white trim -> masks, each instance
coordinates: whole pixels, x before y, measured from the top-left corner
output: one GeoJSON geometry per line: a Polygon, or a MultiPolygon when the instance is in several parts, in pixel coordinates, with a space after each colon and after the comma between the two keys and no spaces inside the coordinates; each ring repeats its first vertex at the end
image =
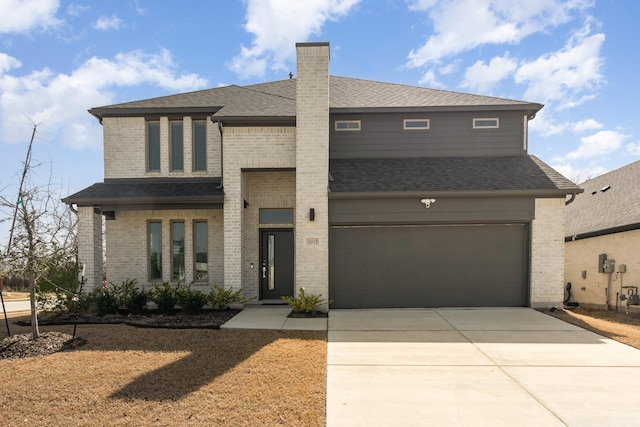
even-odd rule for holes
{"type": "Polygon", "coordinates": [[[526,152],[528,149],[528,122],[529,120],[527,115],[524,115],[523,135],[523,150],[526,152]]]}
{"type": "Polygon", "coordinates": [[[499,118],[473,118],[473,129],[492,129],[499,128],[499,118]],[[476,123],[480,121],[495,121],[495,125],[476,125],[478,124],[476,123]]]}
{"type": "Polygon", "coordinates": [[[429,130],[430,128],[430,119],[426,118],[424,119],[404,119],[403,122],[403,130],[407,130],[411,131],[416,130],[429,130]],[[424,123],[427,125],[425,126],[407,126],[408,123],[414,123],[416,124],[420,123],[424,123]]]}
{"type": "Polygon", "coordinates": [[[335,120],[334,125],[334,130],[339,132],[348,131],[360,131],[361,129],[361,120],[335,120]],[[347,125],[347,127],[341,128],[339,128],[339,124],[343,124],[347,125]],[[353,125],[358,125],[356,126],[351,126],[353,125]]]}

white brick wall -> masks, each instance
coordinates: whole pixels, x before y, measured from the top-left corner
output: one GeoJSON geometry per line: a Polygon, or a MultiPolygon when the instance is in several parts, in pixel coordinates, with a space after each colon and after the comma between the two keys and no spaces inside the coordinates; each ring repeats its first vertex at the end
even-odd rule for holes
{"type": "MultiPolygon", "coordinates": [[[[635,230],[573,241],[565,243],[565,275],[564,282],[572,282],[572,301],[576,301],[582,304],[596,306],[600,308],[606,308],[606,292],[608,285],[609,273],[598,273],[599,254],[607,254],[607,258],[615,260],[615,271],[611,278],[611,290],[610,305],[615,308],[616,300],[616,293],[627,293],[626,289],[621,289],[622,286],[640,286],[640,230],[635,230]],[[626,264],[627,273],[618,273],[620,264],[626,264]],[[584,270],[585,278],[581,277],[584,270]]],[[[623,306],[627,303],[622,301],[623,306]]]]}
{"type": "MultiPolygon", "coordinates": [[[[328,240],[329,124],[329,48],[328,44],[297,44],[296,164],[296,202],[295,265],[296,295],[300,287],[305,287],[307,294],[322,294],[326,300],[328,296],[328,240]],[[310,209],[315,209],[315,221],[309,221],[310,209]]],[[[320,308],[326,310],[326,306],[320,308]]]]}
{"type": "MultiPolygon", "coordinates": [[[[225,287],[234,289],[245,288],[249,296],[253,296],[257,288],[250,282],[245,285],[244,280],[247,276],[243,272],[244,259],[243,250],[244,232],[252,236],[257,233],[257,224],[252,228],[243,221],[243,217],[246,213],[244,207],[244,200],[249,200],[249,185],[246,174],[242,173],[242,169],[270,169],[295,168],[295,138],[296,132],[294,127],[224,127],[224,173],[223,182],[225,195],[224,208],[224,222],[225,226],[224,243],[225,260],[224,261],[225,287]]],[[[255,243],[257,248],[258,242],[256,238],[255,243]]]]}
{"type": "Polygon", "coordinates": [[[535,218],[532,222],[531,263],[531,277],[530,281],[531,291],[531,307],[548,307],[552,306],[561,307],[564,297],[564,218],[565,200],[560,198],[553,198],[549,199],[535,199],[535,218]]]}
{"type": "Polygon", "coordinates": [[[78,253],[79,261],[85,266],[85,289],[89,291],[94,288],[102,287],[103,255],[102,224],[102,215],[94,213],[93,207],[80,207],[78,210],[78,253]]]}
{"type": "Polygon", "coordinates": [[[193,253],[194,249],[193,232],[193,220],[206,220],[208,224],[208,241],[209,257],[208,261],[209,279],[207,283],[195,283],[194,288],[204,288],[207,292],[209,285],[217,284],[224,286],[223,267],[223,214],[221,210],[207,209],[201,210],[154,210],[132,211],[116,211],[116,220],[106,222],[107,242],[107,280],[114,283],[120,283],[127,279],[137,279],[139,284],[149,287],[150,283],[147,276],[148,266],[148,246],[147,225],[148,221],[155,220],[162,221],[162,233],[163,281],[170,281],[171,277],[171,234],[170,225],[172,220],[184,221],[185,227],[185,283],[191,283],[193,279],[193,253]]]}
{"type": "Polygon", "coordinates": [[[161,168],[160,172],[146,172],[146,120],[142,117],[129,118],[125,117],[115,118],[105,117],[103,121],[104,147],[104,178],[178,177],[206,176],[215,177],[220,177],[220,135],[216,124],[207,119],[207,172],[193,172],[193,137],[192,122],[191,117],[183,117],[184,155],[184,172],[169,172],[169,121],[167,117],[160,117],[160,128],[161,168]]]}

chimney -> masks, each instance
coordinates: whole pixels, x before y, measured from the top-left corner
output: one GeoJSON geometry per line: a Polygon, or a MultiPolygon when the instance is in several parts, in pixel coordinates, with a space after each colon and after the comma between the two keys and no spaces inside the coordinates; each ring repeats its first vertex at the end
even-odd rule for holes
{"type": "Polygon", "coordinates": [[[329,163],[329,43],[296,43],[297,59],[296,96],[296,180],[295,269],[296,296],[300,287],[305,287],[307,294],[317,294],[328,295],[328,197],[329,163]]]}

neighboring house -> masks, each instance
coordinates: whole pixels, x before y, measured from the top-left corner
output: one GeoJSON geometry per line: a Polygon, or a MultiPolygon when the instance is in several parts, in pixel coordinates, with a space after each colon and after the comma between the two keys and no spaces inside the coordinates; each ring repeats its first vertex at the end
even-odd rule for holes
{"type": "Polygon", "coordinates": [[[102,267],[102,217],[106,218],[107,279],[116,283],[131,277],[142,283],[182,281],[206,288],[213,283],[244,291],[245,295],[266,303],[297,292],[300,287],[334,301],[331,307],[541,306],[562,304],[565,196],[582,190],[538,159],[527,154],[528,123],[543,106],[534,103],[333,76],[328,76],[329,43],[302,43],[297,45],[297,77],[286,80],[246,86],[230,86],[90,109],[104,127],[105,179],[65,199],[79,210],[79,257],[86,266],[89,286],[100,286],[102,267]]]}
{"type": "Polygon", "coordinates": [[[565,262],[565,283],[571,283],[572,301],[587,305],[616,307],[616,303],[626,305],[626,301],[620,301],[619,294],[627,295],[633,289],[626,286],[635,286],[634,294],[640,284],[640,160],[580,184],[584,192],[576,197],[575,201],[567,206],[566,215],[565,262]]]}

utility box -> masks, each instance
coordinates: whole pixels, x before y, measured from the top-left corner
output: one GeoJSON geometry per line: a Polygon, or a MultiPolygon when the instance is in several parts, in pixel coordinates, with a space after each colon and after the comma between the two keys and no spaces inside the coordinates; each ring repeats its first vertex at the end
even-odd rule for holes
{"type": "Polygon", "coordinates": [[[620,264],[618,267],[618,272],[621,273],[626,273],[626,264],[620,264]]]}
{"type": "Polygon", "coordinates": [[[598,268],[598,272],[600,273],[604,273],[604,266],[605,262],[607,259],[607,254],[600,254],[599,257],[598,268]]]}
{"type": "Polygon", "coordinates": [[[604,261],[603,268],[603,272],[606,273],[613,273],[615,270],[615,260],[611,259],[608,259],[604,261]]]}

